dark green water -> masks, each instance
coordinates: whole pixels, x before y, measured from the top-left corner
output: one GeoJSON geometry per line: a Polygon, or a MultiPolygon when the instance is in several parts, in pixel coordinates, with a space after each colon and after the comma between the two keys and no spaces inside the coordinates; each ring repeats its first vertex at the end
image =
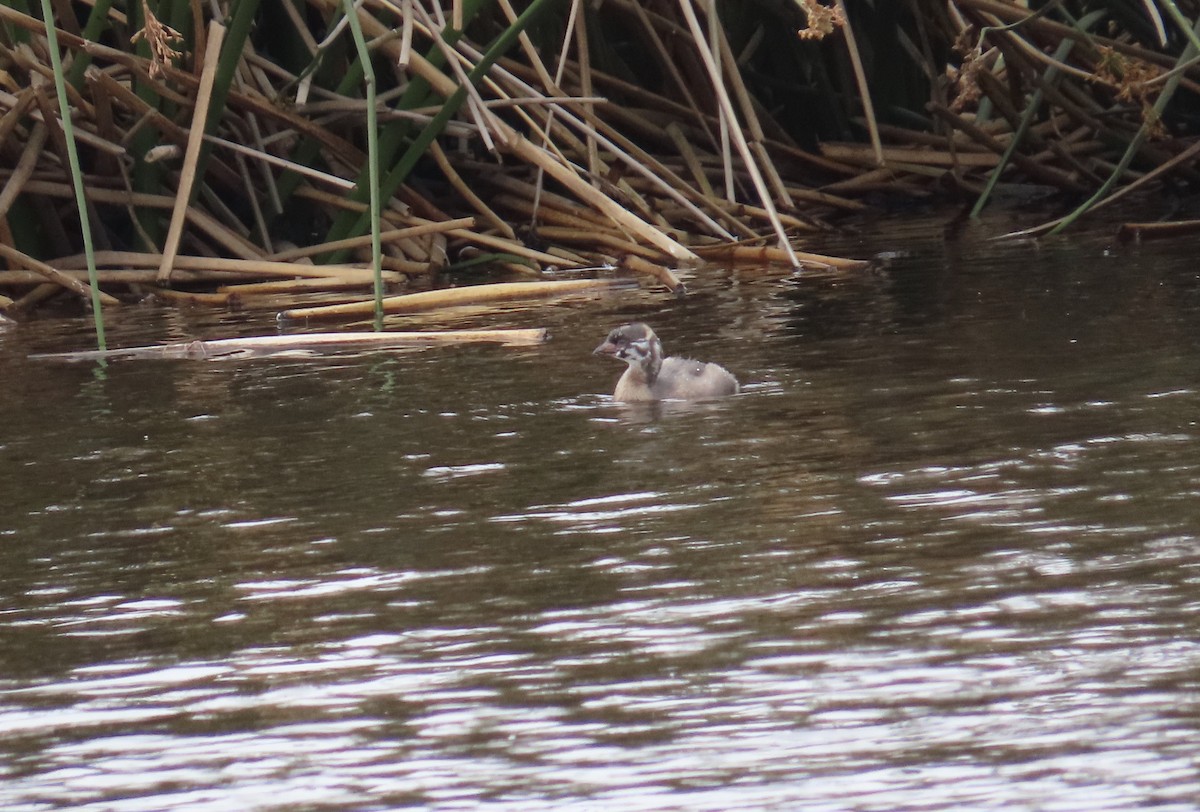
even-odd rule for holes
{"type": "MultiPolygon", "coordinates": [[[[885,228],[836,246],[845,253],[910,252],[879,273],[789,278],[742,272],[710,280],[685,301],[636,292],[392,326],[549,326],[554,340],[539,348],[471,347],[318,359],[120,362],[98,377],[92,367],[29,361],[28,353],[89,348],[87,321],[47,320],[0,331],[0,808],[30,810],[491,808],[656,810],[1194,809],[1200,788],[1200,273],[1181,245],[1111,246],[1101,237],[1033,245],[995,245],[974,234],[949,243],[928,223],[885,228]],[[589,354],[608,328],[635,318],[652,322],[670,350],[724,363],[746,383],[745,394],[717,404],[661,411],[621,408],[605,398],[621,369],[589,354]]],[[[270,319],[132,308],[110,320],[110,343],[120,346],[275,330],[270,319]]]]}

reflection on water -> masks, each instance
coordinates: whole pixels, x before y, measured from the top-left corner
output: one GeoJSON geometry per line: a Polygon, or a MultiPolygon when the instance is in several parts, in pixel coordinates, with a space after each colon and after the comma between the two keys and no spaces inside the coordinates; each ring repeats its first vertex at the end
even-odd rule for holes
{"type": "MultiPolygon", "coordinates": [[[[0,336],[7,385],[0,401],[0,625],[0,807],[17,809],[474,808],[764,809],[1192,809],[1200,791],[1200,532],[1192,505],[1200,491],[1196,339],[1200,289],[1189,261],[1146,247],[1115,256],[1093,245],[998,246],[975,239],[944,246],[927,231],[874,235],[861,251],[905,248],[910,254],[878,274],[786,280],[743,274],[680,303],[646,294],[510,314],[514,322],[548,324],[556,339],[539,349],[464,348],[312,360],[113,364],[102,377],[87,368],[28,363],[27,352],[87,346],[86,323],[23,325],[0,336]],[[618,372],[588,354],[607,328],[632,318],[649,319],[673,348],[728,365],[748,385],[743,395],[698,407],[627,408],[605,398],[618,372]]],[[[179,337],[178,313],[129,315],[111,333],[128,344],[179,337]]],[[[253,328],[245,323],[188,325],[206,336],[253,328]]]]}

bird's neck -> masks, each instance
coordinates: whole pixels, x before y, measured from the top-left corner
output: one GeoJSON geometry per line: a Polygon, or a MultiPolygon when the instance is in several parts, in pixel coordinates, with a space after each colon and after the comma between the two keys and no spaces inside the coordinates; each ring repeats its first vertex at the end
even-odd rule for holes
{"type": "Polygon", "coordinates": [[[635,376],[641,379],[648,385],[653,385],[659,375],[662,364],[662,348],[660,342],[655,338],[650,341],[642,357],[637,363],[629,366],[635,376]]]}

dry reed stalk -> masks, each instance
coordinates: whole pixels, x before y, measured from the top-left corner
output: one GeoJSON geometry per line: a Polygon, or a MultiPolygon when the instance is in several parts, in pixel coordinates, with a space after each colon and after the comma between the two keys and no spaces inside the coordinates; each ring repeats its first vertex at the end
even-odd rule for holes
{"type": "MultiPolygon", "coordinates": [[[[711,35],[717,44],[724,77],[728,77],[728,83],[737,101],[745,127],[748,131],[749,150],[779,205],[789,209],[795,208],[780,176],[764,145],[766,137],[754,103],[744,84],[740,70],[715,11],[715,6],[709,9],[709,24],[711,35]]],[[[864,103],[869,107],[869,99],[864,97],[864,103]]]]}
{"type": "MultiPolygon", "coordinates": [[[[607,125],[616,122],[635,127],[642,136],[655,139],[665,146],[672,145],[665,131],[666,126],[673,121],[683,126],[685,121],[695,121],[697,126],[697,139],[704,139],[704,134],[713,130],[719,123],[714,116],[695,112],[668,98],[593,69],[593,76],[612,88],[618,95],[636,99],[643,104],[642,108],[610,106],[606,107],[607,125]],[[647,116],[655,114],[664,120],[650,124],[647,116]]],[[[768,138],[765,143],[771,155],[791,158],[812,168],[842,174],[853,174],[854,170],[777,139],[768,138]]],[[[718,139],[713,138],[714,149],[719,149],[718,139]]]]}
{"type": "MultiPolygon", "coordinates": [[[[710,126],[691,90],[690,84],[679,71],[676,61],[667,49],[643,3],[638,0],[619,0],[619,4],[627,10],[632,8],[651,43],[653,52],[657,55],[659,64],[671,78],[674,85],[679,91],[684,99],[691,118],[702,128],[709,144],[716,147],[719,141],[710,126]]],[[[707,198],[713,196],[710,188],[706,194],[707,198]]]]}
{"type": "Polygon", "coordinates": [[[40,115],[35,121],[43,125],[46,131],[46,140],[51,146],[60,167],[67,167],[69,163],[66,138],[62,128],[62,124],[54,109],[57,103],[54,97],[52,86],[47,86],[41,77],[35,76],[36,81],[35,86],[38,91],[35,98],[40,115]]]}
{"type": "MultiPolygon", "coordinates": [[[[339,210],[353,212],[362,212],[368,209],[367,204],[362,203],[307,186],[301,186],[293,193],[296,197],[319,203],[331,210],[339,210]]],[[[383,217],[387,218],[386,211],[383,217]]]]}
{"type": "Polygon", "coordinates": [[[651,262],[640,256],[632,254],[626,254],[618,261],[618,267],[628,272],[652,276],[672,293],[678,296],[686,295],[686,288],[684,284],[672,270],[660,264],[651,262]]]}
{"type": "Polygon", "coordinates": [[[42,354],[30,356],[36,360],[89,361],[104,357],[109,360],[155,358],[209,360],[267,356],[300,351],[311,352],[315,349],[335,350],[344,349],[373,350],[472,343],[496,343],[505,346],[523,346],[543,343],[549,336],[545,328],[512,329],[399,332],[357,332],[317,333],[202,340],[100,351],[42,354]]]}
{"type": "Polygon", "coordinates": [[[859,99],[863,106],[863,112],[867,122],[870,141],[876,158],[875,165],[882,165],[884,161],[882,145],[875,117],[874,108],[866,78],[866,74],[844,2],[844,0],[835,0],[835,7],[838,12],[848,54],[859,93],[859,99]]]}
{"type": "Polygon", "coordinates": [[[570,227],[542,225],[538,229],[538,235],[543,238],[569,244],[590,246],[594,250],[609,249],[618,255],[624,254],[652,259],[662,259],[663,253],[633,242],[616,233],[598,233],[592,230],[584,230],[570,227]]]}
{"type": "MultiPolygon", "coordinates": [[[[368,268],[343,265],[316,265],[292,262],[282,262],[259,259],[242,259],[180,255],[176,259],[176,268],[197,271],[220,271],[255,274],[267,277],[280,278],[305,277],[309,278],[344,277],[370,279],[372,271],[368,268]]],[[[98,265],[132,268],[157,268],[162,263],[159,254],[119,251],[96,251],[95,256],[98,265]]],[[[55,260],[64,268],[77,268],[84,260],[79,254],[55,260]]]]}
{"type": "Polygon", "coordinates": [[[486,149],[490,153],[496,152],[491,133],[493,126],[494,115],[485,105],[479,90],[468,78],[468,61],[450,46],[445,37],[445,25],[440,4],[434,4],[433,8],[439,19],[438,23],[434,22],[421,4],[415,4],[414,10],[430,32],[436,32],[432,38],[435,45],[443,54],[447,63],[455,75],[457,87],[465,89],[467,96],[466,108],[474,120],[477,133],[482,140],[486,149]]]}
{"type": "Polygon", "coordinates": [[[705,198],[711,198],[715,196],[713,188],[690,141],[684,135],[677,122],[671,122],[665,130],[674,143],[700,192],[705,198]]]}
{"type": "Polygon", "coordinates": [[[192,306],[217,307],[227,307],[232,300],[228,293],[191,292],[161,287],[156,287],[152,289],[153,296],[167,301],[192,306]]]}
{"type": "Polygon", "coordinates": [[[187,139],[187,151],[184,157],[184,166],[180,173],[179,188],[167,233],[167,241],[162,244],[162,264],[158,267],[157,284],[170,284],[170,273],[175,256],[179,251],[179,241],[184,231],[184,220],[187,216],[187,207],[192,201],[192,186],[196,180],[196,172],[200,158],[200,148],[204,143],[204,128],[209,118],[209,102],[212,95],[212,85],[217,75],[217,60],[221,54],[221,44],[224,39],[224,26],[214,20],[209,25],[209,41],[204,53],[204,66],[200,76],[200,84],[196,99],[196,105],[192,109],[192,127],[187,139]]]}
{"type": "MultiPolygon", "coordinates": [[[[1051,42],[1071,40],[1090,47],[1102,47],[1123,55],[1169,69],[1176,67],[1176,60],[1171,55],[1147,49],[1121,38],[1108,37],[1092,32],[1083,32],[1074,27],[1042,17],[1032,18],[1028,10],[1018,5],[996,0],[955,0],[956,6],[963,10],[984,12],[993,16],[996,25],[1022,22],[1022,30],[1051,42]]],[[[1194,64],[1190,70],[1198,75],[1193,81],[1200,80],[1200,73],[1194,64]]]]}
{"type": "Polygon", "coordinates": [[[30,311],[35,305],[53,298],[63,292],[63,288],[57,284],[45,282],[43,278],[43,281],[20,298],[12,303],[7,310],[12,313],[20,313],[30,311]]]}
{"type": "Polygon", "coordinates": [[[33,174],[47,138],[47,128],[43,123],[37,122],[34,126],[30,137],[23,151],[15,169],[0,192],[0,219],[5,218],[14,201],[21,192],[25,184],[33,174]]]}
{"type": "Polygon", "coordinates": [[[701,209],[700,205],[710,205],[715,198],[698,193],[658,159],[635,144],[601,119],[590,122],[603,137],[606,144],[620,155],[629,155],[626,163],[647,179],[664,194],[689,210],[707,232],[725,239],[734,239],[729,231],[712,216],[701,209]]]}
{"type": "MultiPolygon", "coordinates": [[[[434,263],[435,257],[430,244],[418,238],[410,238],[406,237],[388,241],[388,256],[394,258],[402,256],[416,262],[428,265],[434,263]]],[[[361,250],[361,238],[348,238],[359,245],[361,250]]]]}
{"type": "Polygon", "coordinates": [[[182,147],[187,144],[187,130],[151,106],[128,86],[106,71],[95,71],[90,74],[93,85],[100,88],[105,95],[110,106],[114,105],[144,119],[143,124],[150,123],[168,139],[182,147]]]}
{"type": "Polygon", "coordinates": [[[695,261],[695,255],[684,246],[634,215],[618,203],[594,188],[572,169],[556,160],[547,152],[537,147],[522,135],[499,121],[501,129],[504,148],[517,157],[539,167],[585,202],[606,214],[613,222],[648,244],[653,245],[676,260],[684,262],[695,261]]]}
{"type": "MultiPolygon", "coordinates": [[[[19,266],[42,275],[48,281],[81,297],[86,302],[92,302],[92,290],[90,285],[71,276],[65,274],[48,264],[29,256],[15,248],[0,242],[0,255],[7,259],[11,265],[19,266]]],[[[106,305],[118,305],[120,301],[105,292],[99,291],[99,300],[106,305]]]]}
{"type": "MultiPolygon", "coordinates": [[[[552,79],[536,47],[525,30],[518,35],[518,41],[522,50],[545,89],[558,93],[558,83],[552,79]]],[[[515,24],[519,17],[509,0],[498,0],[498,4],[501,8],[509,25],[515,24]]]]}
{"type": "MultiPolygon", "coordinates": [[[[733,218],[739,221],[750,219],[763,221],[769,224],[776,222],[785,228],[809,233],[821,230],[813,224],[798,217],[771,211],[765,208],[745,203],[738,203],[720,200],[719,205],[733,218]]],[[[754,234],[756,238],[763,235],[754,234]]]]}
{"type": "MultiPolygon", "coordinates": [[[[549,175],[586,203],[593,206],[641,240],[657,247],[678,260],[687,261],[692,258],[688,249],[634,215],[614,200],[597,190],[560,158],[534,144],[502,120],[492,118],[491,126],[498,143],[507,151],[549,175]]],[[[410,63],[414,71],[431,83],[440,94],[450,96],[456,86],[429,62],[417,54],[413,54],[410,63]]],[[[364,31],[370,28],[364,19],[364,31]]]]}
{"type": "MultiPolygon", "coordinates": [[[[643,112],[599,100],[591,87],[620,88],[617,82],[595,70],[583,21],[573,31],[577,58],[560,62],[560,77],[551,77],[527,35],[520,38],[529,67],[503,60],[486,74],[473,98],[474,130],[459,128],[478,142],[494,138],[508,165],[481,168],[434,145],[428,152],[456,192],[455,201],[439,206],[403,186],[387,201],[382,223],[393,232],[384,265],[406,274],[425,273],[446,263],[447,252],[466,243],[501,254],[492,261],[503,267],[506,255],[524,257],[540,265],[578,266],[607,262],[612,255],[689,264],[699,260],[689,245],[710,235],[722,240],[759,237],[764,224],[775,231],[784,252],[792,252],[786,231],[813,230],[808,218],[787,213],[799,201],[846,211],[854,204],[835,195],[801,189],[780,174],[772,158],[782,129],[764,113],[741,79],[732,50],[709,5],[709,38],[698,37],[694,16],[685,26],[635,4],[638,18],[667,72],[677,77],[686,105],[652,92],[619,93],[654,109],[643,112]],[[727,123],[746,132],[737,145],[744,171],[727,160],[730,181],[750,178],[764,206],[732,210],[714,195],[706,162],[722,160],[693,148],[688,137],[711,138],[715,120],[691,94],[696,68],[712,71],[712,93],[727,123]],[[515,212],[540,213],[546,225],[534,237],[562,244],[539,250],[523,245],[505,219],[515,212]],[[431,226],[433,237],[392,226],[410,226],[402,206],[430,219],[451,221],[462,210],[478,212],[478,222],[452,229],[444,224],[431,226]],[[512,176],[514,168],[550,174],[561,186],[558,194],[546,193],[512,176]],[[665,36],[698,48],[682,65],[663,43],[665,36]],[[659,144],[682,159],[666,161],[644,145],[659,144]],[[495,102],[512,106],[504,120],[491,111],[495,102]],[[571,97],[559,87],[564,69],[571,75],[571,97]],[[494,230],[496,235],[476,233],[477,225],[494,230]]],[[[256,55],[248,42],[212,142],[230,163],[211,162],[205,177],[196,177],[186,161],[176,196],[140,195],[111,189],[102,179],[87,196],[98,204],[173,209],[166,251],[158,256],[160,273],[176,279],[171,257],[186,252],[212,268],[224,267],[198,254],[221,253],[269,263],[224,272],[255,281],[239,291],[261,294],[352,286],[356,277],[337,277],[338,269],[286,265],[278,260],[365,246],[354,240],[276,252],[250,241],[247,234],[269,246],[267,214],[258,202],[278,211],[272,167],[304,174],[318,186],[346,189],[364,166],[361,123],[343,114],[364,107],[314,83],[310,106],[279,105],[279,88],[298,79],[256,55]],[[314,140],[331,172],[313,171],[286,156],[290,145],[281,141],[314,140]],[[253,159],[263,181],[248,186],[248,172],[231,170],[230,148],[253,159]],[[184,235],[181,203],[193,196],[185,185],[194,181],[202,193],[187,214],[189,229],[184,235]],[[237,216],[225,201],[249,197],[237,216]]],[[[107,69],[88,72],[88,84],[97,139],[114,146],[131,141],[141,127],[153,126],[194,156],[196,132],[203,132],[204,84],[212,82],[211,59],[197,60],[198,75],[64,35],[65,46],[108,62],[107,69]],[[191,136],[131,92],[137,83],[179,106],[180,118],[192,117],[191,136]]],[[[403,63],[407,79],[423,78],[437,95],[451,96],[480,59],[481,50],[465,38],[443,51],[448,61],[442,68],[431,64],[421,50],[444,43],[448,25],[439,8],[407,0],[374,0],[399,17],[397,33],[362,6],[357,15],[376,55],[403,63]]],[[[360,212],[364,205],[301,183],[288,193],[331,207],[360,212]]],[[[784,144],[782,155],[845,174],[857,171],[784,144]]],[[[33,196],[56,189],[35,174],[24,186],[8,184],[33,196]]],[[[326,13],[341,7],[336,0],[313,0],[312,7],[326,13]]],[[[217,277],[179,276],[178,283],[210,284],[217,277]]],[[[108,178],[126,172],[110,154],[108,178]]],[[[21,26],[28,24],[3,8],[0,17],[21,26]]],[[[467,261],[485,256],[466,249],[460,256],[467,261]]],[[[680,0],[680,11],[691,12],[691,0],[680,0]]],[[[381,94],[399,99],[402,86],[381,94]]],[[[517,263],[513,273],[537,273],[517,263]]],[[[512,16],[509,2],[501,0],[502,11],[512,16]]],[[[301,19],[289,11],[290,27],[301,19]]]]}
{"type": "MultiPolygon", "coordinates": [[[[926,132],[899,126],[880,123],[878,127],[880,134],[898,145],[900,141],[908,147],[921,146],[950,151],[979,152],[989,150],[978,141],[957,130],[952,130],[948,133],[938,132],[926,132]]],[[[1007,146],[1007,142],[1011,137],[1011,130],[1005,121],[1001,120],[1002,128],[982,126],[967,115],[955,113],[956,117],[984,134],[994,142],[1007,146]]],[[[939,102],[931,102],[928,107],[938,106],[949,109],[939,102]]]]}
{"type": "Polygon", "coordinates": [[[384,255],[381,259],[381,265],[384,270],[403,274],[408,277],[424,276],[438,271],[443,266],[435,264],[432,260],[422,261],[407,260],[384,255]]]}
{"type": "MultiPolygon", "coordinates": [[[[702,46],[703,36],[691,0],[679,0],[679,4],[697,44],[697,52],[700,56],[713,87],[720,106],[730,123],[735,125],[737,120],[729,97],[725,90],[721,75],[710,52],[702,46]]],[[[750,173],[764,209],[772,215],[776,214],[775,208],[764,182],[760,171],[741,131],[740,127],[732,126],[730,132],[741,153],[746,168],[750,173]]],[[[781,222],[773,215],[771,222],[782,249],[786,252],[791,252],[790,242],[781,222]]]]}
{"type": "MultiPolygon", "coordinates": [[[[224,284],[217,288],[217,292],[236,296],[259,295],[273,295],[291,293],[306,293],[358,289],[369,290],[373,282],[373,275],[365,280],[359,276],[352,276],[339,274],[313,278],[292,279],[272,281],[224,284]]],[[[405,281],[406,275],[390,271],[384,271],[382,275],[385,282],[397,284],[405,281]]]]}
{"type": "MultiPolygon", "coordinates": [[[[334,187],[345,190],[354,189],[354,182],[271,154],[262,149],[254,149],[213,135],[204,135],[203,140],[208,143],[228,149],[252,158],[261,163],[273,165],[334,187]]],[[[273,177],[269,176],[271,181],[270,189],[274,190],[273,177]]]]}
{"type": "MultiPolygon", "coordinates": [[[[702,223],[714,233],[727,239],[733,239],[728,231],[717,223],[687,198],[690,187],[648,153],[608,124],[585,109],[580,116],[560,105],[553,105],[553,112],[577,129],[595,139],[619,161],[657,185],[664,194],[678,200],[680,204],[693,209],[698,222],[702,223]]],[[[510,74],[511,79],[519,84],[519,89],[529,93],[536,93],[535,89],[527,85],[514,74],[510,74]]],[[[632,111],[622,110],[623,115],[630,116],[632,111]]],[[[606,112],[614,112],[613,108],[606,106],[606,112]]],[[[654,131],[653,127],[646,125],[647,130],[654,131]]]]}
{"type": "MultiPolygon", "coordinates": [[[[536,207],[536,220],[542,224],[546,223],[604,234],[619,235],[623,233],[608,223],[598,222],[579,212],[568,212],[556,207],[545,205],[546,201],[542,200],[543,205],[536,207]]],[[[494,202],[508,210],[528,217],[535,213],[535,205],[533,199],[505,193],[493,196],[494,202]]],[[[539,225],[539,231],[543,226],[539,225]]]]}
{"type": "MultiPolygon", "coordinates": [[[[883,151],[885,164],[902,163],[939,167],[963,166],[975,168],[990,168],[995,166],[1000,158],[996,154],[988,152],[956,154],[946,151],[914,147],[885,147],[883,151]]],[[[865,166],[876,166],[874,152],[868,145],[835,142],[822,143],[822,153],[828,157],[865,166]]]]}
{"type": "MultiPolygon", "coordinates": [[[[121,135],[114,116],[114,110],[110,97],[99,84],[95,77],[102,72],[90,67],[85,74],[88,89],[95,102],[96,115],[95,126],[98,135],[105,140],[115,144],[120,140],[121,135]]],[[[93,172],[103,177],[119,177],[123,171],[119,157],[103,152],[97,152],[93,172]]]]}
{"type": "Polygon", "coordinates": [[[1067,155],[1074,159],[1073,164],[1080,167],[1079,172],[1094,181],[1100,181],[1100,176],[1083,160],[1093,157],[1099,157],[1109,149],[1110,145],[1100,140],[1075,140],[1091,134],[1085,130],[1078,130],[1070,137],[1064,138],[1063,142],[1055,145],[1051,148],[1029,156],[1032,161],[1049,162],[1056,157],[1067,155]]]}
{"type": "Polygon", "coordinates": [[[899,173],[891,167],[885,167],[870,170],[846,179],[830,183],[822,187],[823,191],[845,194],[853,192],[864,193],[879,189],[886,190],[890,188],[909,193],[923,193],[924,188],[909,183],[899,177],[899,173]]]}
{"type": "MultiPolygon", "coordinates": [[[[1079,192],[1085,191],[1086,187],[1068,175],[1015,151],[1011,157],[1014,163],[1032,177],[1043,181],[1059,188],[1079,192]]],[[[955,114],[947,108],[932,102],[929,107],[938,116],[985,148],[991,150],[997,158],[1005,153],[1008,146],[997,141],[990,135],[955,114]]],[[[970,164],[975,167],[980,164],[970,164]]]]}
{"type": "Polygon", "coordinates": [[[788,186],[789,193],[794,200],[800,200],[828,207],[832,209],[838,209],[851,212],[861,212],[867,210],[871,207],[863,202],[817,190],[798,188],[794,186],[788,186]]]}
{"type": "Polygon", "coordinates": [[[625,201],[627,208],[631,209],[650,225],[658,228],[677,239],[684,236],[682,232],[674,229],[663,219],[647,197],[639,192],[630,178],[621,177],[614,183],[606,177],[591,181],[602,190],[612,190],[616,192],[611,196],[625,201]]]}
{"type": "MultiPolygon", "coordinates": [[[[464,305],[475,305],[546,298],[601,290],[616,285],[614,281],[597,279],[489,284],[429,291],[384,298],[383,303],[385,313],[414,313],[464,305]]],[[[291,309],[283,312],[281,317],[293,319],[351,317],[369,315],[373,312],[374,302],[365,301],[338,305],[291,309]]]]}
{"type": "MultiPolygon", "coordinates": [[[[401,228],[391,229],[381,232],[381,240],[389,242],[418,237],[433,233],[473,228],[475,224],[475,217],[464,217],[442,222],[423,222],[401,228]]],[[[284,250],[271,255],[269,259],[282,262],[355,248],[362,248],[370,246],[370,235],[363,236],[284,250]]]]}
{"type": "MultiPolygon", "coordinates": [[[[561,246],[550,246],[546,252],[567,266],[565,270],[596,270],[596,268],[589,268],[589,263],[602,266],[611,265],[611,263],[606,262],[593,262],[580,254],[571,251],[561,246]]],[[[556,270],[562,270],[557,264],[552,267],[556,270]]]]}
{"type": "Polygon", "coordinates": [[[612,222],[601,214],[565,196],[542,190],[540,195],[534,185],[506,173],[489,171],[485,174],[478,170],[489,185],[508,194],[495,196],[503,199],[526,214],[536,209],[540,216],[542,212],[552,210],[582,221],[586,221],[601,230],[617,230],[612,222]]]}
{"type": "MultiPolygon", "coordinates": [[[[191,271],[178,269],[173,275],[176,284],[218,285],[242,281],[253,281],[262,279],[261,274],[226,271],[191,271]]],[[[97,273],[99,282],[106,286],[114,286],[155,285],[156,268],[144,269],[100,269],[97,273]]],[[[11,270],[0,272],[0,277],[6,287],[29,287],[45,284],[45,277],[33,271],[11,270]]],[[[87,282],[87,271],[70,268],[59,268],[59,272],[64,275],[83,282],[87,282]]]]}
{"type": "Polygon", "coordinates": [[[533,279],[540,279],[542,275],[541,271],[521,264],[510,262],[497,262],[495,267],[502,269],[515,276],[520,277],[527,277],[533,279]]]}
{"type": "Polygon", "coordinates": [[[511,226],[500,218],[467,184],[453,167],[436,141],[430,144],[430,154],[448,181],[470,206],[474,209],[503,236],[511,240],[516,240],[516,235],[511,226]]]}
{"type": "Polygon", "coordinates": [[[750,150],[758,164],[774,194],[775,199],[779,206],[789,209],[795,209],[795,204],[787,192],[787,187],[761,141],[754,141],[749,143],[750,150]]]}
{"type": "Polygon", "coordinates": [[[559,258],[541,251],[531,249],[518,242],[491,235],[473,232],[461,228],[448,232],[449,236],[456,237],[470,243],[494,249],[501,252],[523,257],[545,264],[558,264],[563,261],[559,258]]]}
{"type": "MultiPolygon", "coordinates": [[[[576,13],[575,18],[574,35],[578,69],[580,91],[583,96],[590,97],[594,95],[590,54],[588,42],[587,13],[576,13]]],[[[586,165],[590,174],[595,178],[601,175],[597,143],[594,132],[590,130],[585,133],[586,143],[586,165]]],[[[584,118],[594,117],[594,105],[590,102],[583,102],[582,114],[584,118]]],[[[581,0],[572,0],[576,6],[582,6],[581,0]]]]}
{"type": "MultiPolygon", "coordinates": [[[[206,212],[194,208],[189,214],[189,221],[192,226],[207,234],[227,250],[244,259],[258,259],[261,255],[258,247],[231,231],[206,212]]],[[[174,206],[175,198],[164,196],[99,188],[89,185],[85,190],[86,198],[92,202],[170,209],[174,206]]],[[[27,192],[60,198],[69,199],[74,195],[68,184],[33,179],[26,183],[25,188],[27,192]]]]}
{"type": "MultiPolygon", "coordinates": [[[[712,262],[724,262],[740,265],[765,264],[785,264],[790,262],[789,254],[771,246],[757,246],[738,244],[721,244],[697,248],[697,252],[706,260],[712,262]]],[[[854,260],[807,252],[793,251],[793,255],[808,266],[818,268],[831,268],[850,271],[864,270],[870,267],[870,263],[862,260],[854,260]]]]}
{"type": "Polygon", "coordinates": [[[16,96],[0,91],[0,105],[9,108],[0,119],[0,144],[7,143],[12,134],[20,122],[36,102],[35,88],[31,86],[22,90],[16,96]]]}
{"type": "Polygon", "coordinates": [[[1200,220],[1184,220],[1171,222],[1127,222],[1120,225],[1117,232],[1118,238],[1124,241],[1180,237],[1200,233],[1200,220]]]}
{"type": "Polygon", "coordinates": [[[1180,153],[1146,173],[1134,179],[1125,186],[1121,187],[1097,202],[1091,207],[1091,211],[1110,205],[1137,190],[1154,179],[1164,175],[1179,166],[1186,166],[1195,161],[1200,154],[1200,141],[1190,145],[1180,153]]]}

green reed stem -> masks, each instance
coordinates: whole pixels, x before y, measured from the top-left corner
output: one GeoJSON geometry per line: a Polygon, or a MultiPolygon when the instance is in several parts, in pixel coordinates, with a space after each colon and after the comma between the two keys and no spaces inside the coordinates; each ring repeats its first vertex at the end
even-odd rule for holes
{"type": "Polygon", "coordinates": [[[97,269],[90,225],[89,211],[87,206],[70,108],[66,90],[66,83],[58,43],[51,0],[41,0],[41,4],[57,97],[77,206],[91,292],[91,304],[97,339],[98,350],[106,351],[106,343],[97,269]]]}
{"type": "Polygon", "coordinates": [[[379,172],[376,79],[365,39],[353,0],[343,0],[350,28],[364,76],[366,99],[367,128],[370,202],[373,285],[375,309],[375,326],[377,330],[382,329],[383,311],[383,292],[381,246],[381,201],[379,172]]]}
{"type": "MultiPolygon", "coordinates": [[[[82,38],[92,42],[97,41],[102,33],[107,29],[108,15],[114,0],[97,0],[89,13],[87,21],[82,31],[82,38]]],[[[68,72],[67,81],[77,89],[81,87],[86,70],[91,61],[91,57],[84,50],[76,51],[68,72]]]]}
{"type": "MultiPolygon", "coordinates": [[[[970,213],[971,218],[978,218],[989,201],[1000,178],[1011,162],[1013,157],[1021,146],[1035,118],[1042,106],[1045,92],[1040,88],[1031,95],[1021,120],[1000,160],[991,172],[985,186],[970,213]]],[[[1074,40],[1064,39],[1059,44],[1054,56],[1056,62],[1064,62],[1075,44],[1074,40]]],[[[1043,82],[1048,85],[1057,82],[1060,71],[1056,65],[1050,65],[1043,74],[1043,82]]]]}

